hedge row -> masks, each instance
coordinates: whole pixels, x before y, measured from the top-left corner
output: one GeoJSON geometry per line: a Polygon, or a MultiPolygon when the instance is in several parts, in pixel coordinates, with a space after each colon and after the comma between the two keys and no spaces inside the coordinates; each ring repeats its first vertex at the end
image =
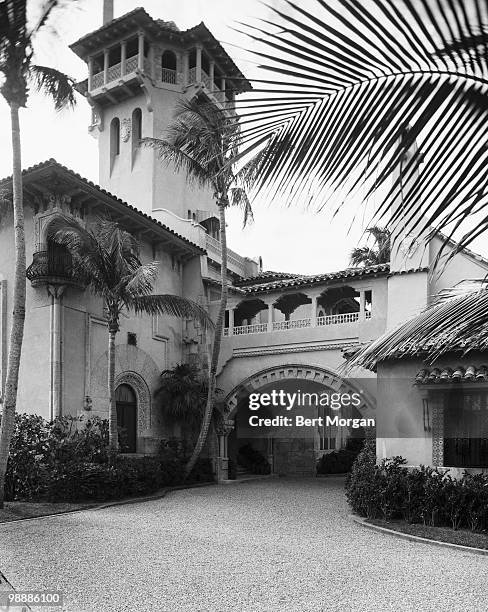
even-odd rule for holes
{"type": "MultiPolygon", "coordinates": [[[[16,416],[15,427],[7,468],[5,493],[7,500],[44,500],[58,502],[69,502],[95,500],[102,501],[152,493],[163,487],[181,484],[184,479],[184,470],[190,451],[182,440],[163,441],[158,456],[133,457],[120,455],[109,465],[107,450],[108,438],[108,422],[95,418],[81,424],[79,419],[67,417],[48,423],[38,416],[21,414],[16,416]]],[[[188,482],[209,482],[214,480],[211,460],[201,458],[190,476],[188,482]]]]}
{"type": "Polygon", "coordinates": [[[434,526],[448,526],[454,529],[465,528],[475,531],[482,531],[488,529],[488,475],[484,474],[469,475],[465,473],[461,479],[454,479],[449,474],[430,467],[423,466],[413,469],[405,469],[406,460],[400,456],[387,459],[376,465],[374,442],[368,442],[359,455],[346,481],[346,496],[354,512],[366,518],[380,518],[385,520],[402,519],[410,523],[421,523],[434,526]]]}

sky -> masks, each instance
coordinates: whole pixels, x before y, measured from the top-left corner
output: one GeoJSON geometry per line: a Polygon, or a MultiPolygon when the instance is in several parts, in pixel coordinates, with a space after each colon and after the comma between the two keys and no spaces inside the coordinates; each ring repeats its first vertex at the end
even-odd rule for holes
{"type": "MultiPolygon", "coordinates": [[[[352,210],[332,221],[329,214],[282,206],[279,201],[262,201],[258,199],[254,205],[255,222],[243,230],[240,211],[230,211],[228,215],[229,247],[242,255],[252,257],[262,256],[265,269],[310,274],[338,270],[348,266],[350,250],[361,240],[363,228],[361,221],[356,222],[349,232],[352,210]]],[[[98,182],[97,143],[87,132],[90,113],[89,104],[79,95],[77,108],[56,113],[48,100],[32,92],[27,109],[21,110],[21,127],[24,168],[52,157],[94,182],[98,182]]],[[[152,17],[174,21],[182,30],[204,21],[247,76],[253,76],[254,64],[247,54],[238,47],[247,44],[234,29],[240,20],[248,23],[265,14],[266,8],[257,0],[235,1],[229,0],[115,0],[115,18],[142,5],[152,17]]],[[[102,0],[80,0],[78,7],[59,16],[54,23],[56,33],[46,32],[38,38],[36,48],[36,63],[55,67],[80,80],[86,78],[86,66],[67,46],[87,33],[102,26],[102,0]]],[[[7,176],[11,173],[10,122],[8,106],[0,99],[0,124],[3,128],[0,142],[0,176],[7,176]]]]}

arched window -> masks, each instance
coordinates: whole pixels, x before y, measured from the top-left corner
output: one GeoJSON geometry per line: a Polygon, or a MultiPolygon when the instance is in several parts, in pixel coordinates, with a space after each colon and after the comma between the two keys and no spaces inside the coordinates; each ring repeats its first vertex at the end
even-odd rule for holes
{"type": "Polygon", "coordinates": [[[132,114],[132,159],[132,168],[133,166],[140,146],[140,142],[142,137],[142,112],[140,108],[135,108],[132,114]]]}
{"type": "Polygon", "coordinates": [[[136,453],[137,427],[137,397],[132,387],[127,384],[122,384],[117,387],[115,394],[117,417],[117,424],[120,431],[119,436],[120,451],[128,453],[136,453]]]}
{"type": "Polygon", "coordinates": [[[167,83],[176,84],[177,64],[177,58],[175,53],[171,50],[167,50],[162,54],[161,63],[162,70],[161,75],[161,80],[167,83]]]}
{"type": "Polygon", "coordinates": [[[120,121],[117,117],[112,119],[110,126],[110,149],[111,171],[116,158],[120,153],[120,121]]]}

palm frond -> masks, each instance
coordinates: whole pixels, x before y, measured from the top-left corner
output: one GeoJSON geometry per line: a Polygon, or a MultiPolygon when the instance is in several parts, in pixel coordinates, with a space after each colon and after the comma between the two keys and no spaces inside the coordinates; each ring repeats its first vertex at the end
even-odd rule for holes
{"type": "Polygon", "coordinates": [[[205,328],[212,328],[213,324],[207,312],[198,304],[188,299],[173,295],[143,295],[131,297],[130,304],[137,314],[162,315],[167,315],[196,320],[205,328]]]}
{"type": "Polygon", "coordinates": [[[232,187],[229,191],[229,201],[230,205],[240,208],[243,212],[243,227],[246,227],[246,225],[254,220],[252,207],[250,201],[246,192],[244,188],[240,187],[232,187]]]}
{"type": "MultiPolygon", "coordinates": [[[[474,207],[481,211],[488,205],[486,168],[488,160],[488,69],[486,53],[479,52],[488,30],[488,4],[480,0],[420,0],[414,3],[409,0],[373,0],[363,3],[352,0],[339,0],[335,3],[316,0],[306,6],[287,0],[280,0],[271,7],[276,22],[240,28],[248,35],[262,72],[254,83],[254,91],[239,108],[243,119],[242,139],[269,136],[269,145],[254,174],[264,197],[278,196],[288,204],[302,202],[319,210],[364,194],[366,200],[397,173],[371,221],[376,224],[387,217],[392,209],[397,212],[391,224],[412,225],[419,234],[432,226],[445,227],[460,221],[463,227],[474,207]],[[413,177],[418,160],[403,163],[403,176],[397,176],[405,152],[418,139],[424,155],[424,168],[413,189],[407,193],[400,188],[406,174],[413,177]],[[462,47],[472,43],[475,50],[467,55],[462,47]],[[258,100],[270,100],[252,107],[253,96],[258,100]]],[[[464,247],[475,237],[475,230],[469,228],[462,240],[464,247]]]]}
{"type": "Polygon", "coordinates": [[[195,183],[201,186],[205,186],[212,182],[212,177],[201,164],[200,162],[187,153],[180,147],[166,140],[146,137],[141,140],[141,144],[147,146],[156,150],[160,159],[169,165],[173,165],[175,172],[184,171],[190,183],[195,183]]]}
{"type": "Polygon", "coordinates": [[[48,67],[36,65],[31,65],[30,70],[32,76],[36,87],[38,91],[43,92],[50,97],[54,101],[55,109],[60,110],[67,107],[71,108],[75,106],[76,102],[75,91],[75,80],[56,69],[48,67]]]}
{"type": "Polygon", "coordinates": [[[158,275],[159,262],[150,262],[150,263],[138,265],[133,273],[129,277],[130,281],[125,278],[121,278],[121,284],[124,288],[124,292],[129,296],[136,296],[149,295],[153,292],[153,287],[158,275]]]}
{"type": "Polygon", "coordinates": [[[429,362],[433,362],[442,355],[451,352],[466,354],[472,351],[482,351],[488,349],[488,292],[486,281],[481,280],[475,283],[462,284],[450,290],[444,290],[424,312],[382,336],[358,352],[348,361],[347,369],[360,366],[371,369],[375,368],[377,363],[385,360],[419,356],[429,362]]]}

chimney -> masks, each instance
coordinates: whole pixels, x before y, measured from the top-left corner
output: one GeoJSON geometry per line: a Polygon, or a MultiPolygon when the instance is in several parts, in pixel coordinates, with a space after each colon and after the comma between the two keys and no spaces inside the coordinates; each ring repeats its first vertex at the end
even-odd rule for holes
{"type": "Polygon", "coordinates": [[[114,0],[103,0],[103,25],[104,25],[110,22],[114,19],[114,0]]]}

